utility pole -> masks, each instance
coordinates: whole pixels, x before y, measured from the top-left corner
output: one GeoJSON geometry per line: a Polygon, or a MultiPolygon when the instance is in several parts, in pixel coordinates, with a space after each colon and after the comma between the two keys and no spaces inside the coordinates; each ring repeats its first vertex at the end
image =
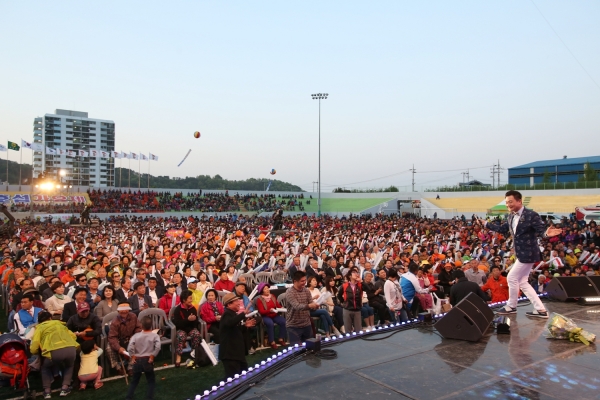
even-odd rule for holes
{"type": "Polygon", "coordinates": [[[491,172],[491,176],[493,180],[492,187],[493,190],[496,186],[495,184],[496,172],[496,167],[495,163],[492,167],[491,172]]]}
{"type": "Polygon", "coordinates": [[[500,165],[499,158],[498,161],[497,168],[496,168],[498,176],[497,179],[497,186],[500,187],[500,177],[501,171],[502,171],[506,168],[502,168],[500,165]]]}
{"type": "Polygon", "coordinates": [[[313,181],[312,184],[313,184],[313,188],[312,192],[314,193],[314,185],[319,183],[317,182],[319,181],[313,181]]]}
{"type": "Polygon", "coordinates": [[[465,178],[466,176],[466,181],[467,183],[470,182],[470,178],[469,171],[468,168],[466,172],[462,172],[461,174],[463,175],[463,183],[465,183],[465,178]]]}
{"type": "Polygon", "coordinates": [[[409,170],[412,172],[412,192],[416,191],[415,190],[414,188],[415,184],[415,181],[414,176],[416,172],[415,167],[414,169],[414,165],[413,163],[413,168],[409,170]]]}

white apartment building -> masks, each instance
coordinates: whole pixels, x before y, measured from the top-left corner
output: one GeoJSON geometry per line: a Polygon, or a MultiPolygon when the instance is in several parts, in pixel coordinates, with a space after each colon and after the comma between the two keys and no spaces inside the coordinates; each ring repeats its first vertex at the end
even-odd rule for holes
{"type": "Polygon", "coordinates": [[[34,119],[34,143],[42,144],[44,151],[34,151],[34,177],[38,177],[45,170],[46,176],[61,180],[65,183],[77,186],[109,187],[114,185],[114,158],[72,157],[65,154],[60,155],[46,154],[46,148],[73,150],[94,150],[115,151],[115,121],[89,118],[87,112],[56,109],[54,114],[48,114],[34,119]]]}

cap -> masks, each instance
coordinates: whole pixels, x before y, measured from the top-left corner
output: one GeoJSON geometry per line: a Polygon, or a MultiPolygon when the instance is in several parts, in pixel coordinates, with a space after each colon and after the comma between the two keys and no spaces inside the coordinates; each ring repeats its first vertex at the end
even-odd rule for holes
{"type": "Polygon", "coordinates": [[[240,299],[236,294],[232,293],[227,293],[223,298],[223,305],[225,306],[232,302],[240,299]]]}
{"type": "Polygon", "coordinates": [[[199,281],[194,277],[189,277],[191,278],[187,279],[187,284],[196,283],[199,281]]]}
{"type": "Polygon", "coordinates": [[[567,251],[568,254],[573,253],[573,250],[569,249],[567,251]]]}
{"type": "Polygon", "coordinates": [[[580,253],[581,251],[581,249],[577,248],[574,250],[574,253],[580,253]]]}
{"type": "Polygon", "coordinates": [[[84,303],[79,303],[77,306],[77,311],[78,313],[91,310],[90,309],[90,307],[88,303],[86,302],[82,302],[84,303]]]}
{"type": "Polygon", "coordinates": [[[422,260],[420,264],[421,266],[426,265],[432,265],[428,262],[430,261],[424,260],[423,261],[422,260]]]}
{"type": "Polygon", "coordinates": [[[50,269],[44,271],[43,276],[46,277],[54,276],[54,274],[50,269]]]}
{"type": "Polygon", "coordinates": [[[122,303],[120,303],[117,308],[117,311],[130,311],[132,310],[129,304],[130,303],[124,302],[122,303]]]}

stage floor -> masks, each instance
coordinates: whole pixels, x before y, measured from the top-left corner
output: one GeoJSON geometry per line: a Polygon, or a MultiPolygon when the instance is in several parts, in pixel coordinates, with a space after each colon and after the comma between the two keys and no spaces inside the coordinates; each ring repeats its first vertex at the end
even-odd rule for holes
{"type": "MultiPolygon", "coordinates": [[[[519,308],[519,314],[512,319],[511,335],[497,335],[490,329],[485,337],[477,343],[443,339],[435,333],[421,328],[400,332],[389,338],[377,341],[352,340],[332,347],[339,354],[336,360],[322,360],[312,356],[258,384],[239,397],[243,399],[363,399],[367,398],[414,399],[600,399],[600,358],[594,344],[588,346],[563,340],[545,339],[545,320],[527,318],[524,313],[532,308],[528,305],[519,308]]],[[[600,336],[600,306],[586,307],[571,303],[545,302],[549,312],[557,312],[574,319],[579,326],[600,336]]],[[[388,334],[368,336],[369,339],[388,336],[388,334]]]]}

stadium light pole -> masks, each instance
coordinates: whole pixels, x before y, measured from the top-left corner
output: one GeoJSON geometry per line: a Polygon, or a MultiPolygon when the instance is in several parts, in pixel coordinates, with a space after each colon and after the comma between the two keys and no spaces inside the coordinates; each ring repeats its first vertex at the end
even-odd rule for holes
{"type": "Polygon", "coordinates": [[[318,217],[322,216],[321,215],[321,139],[320,124],[321,104],[321,100],[327,99],[329,93],[319,93],[311,95],[313,100],[319,100],[319,136],[318,159],[318,182],[317,186],[318,190],[318,217]]]}

